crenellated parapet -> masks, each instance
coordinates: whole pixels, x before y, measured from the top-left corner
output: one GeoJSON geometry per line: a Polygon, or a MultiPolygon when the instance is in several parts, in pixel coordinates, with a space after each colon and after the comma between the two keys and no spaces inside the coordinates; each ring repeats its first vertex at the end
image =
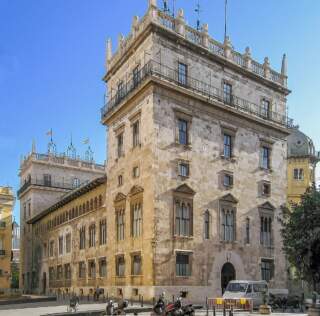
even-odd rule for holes
{"type": "Polygon", "coordinates": [[[221,43],[210,37],[208,24],[204,24],[200,31],[193,28],[186,23],[183,9],[178,10],[177,16],[173,17],[167,14],[158,8],[156,0],[149,0],[149,5],[148,10],[144,17],[140,19],[136,15],[133,20],[130,34],[126,37],[119,35],[118,40],[117,50],[113,55],[110,38],[107,43],[106,65],[108,71],[112,70],[122,59],[125,54],[135,42],[136,38],[140,36],[150,25],[155,25],[171,33],[173,33],[191,43],[205,49],[210,53],[214,55],[223,62],[228,61],[242,69],[247,71],[278,85],[287,88],[287,64],[286,55],[283,56],[281,72],[278,72],[271,68],[269,60],[267,56],[262,64],[252,59],[250,47],[247,47],[244,53],[236,52],[229,37],[225,38],[224,43],[221,43]]]}

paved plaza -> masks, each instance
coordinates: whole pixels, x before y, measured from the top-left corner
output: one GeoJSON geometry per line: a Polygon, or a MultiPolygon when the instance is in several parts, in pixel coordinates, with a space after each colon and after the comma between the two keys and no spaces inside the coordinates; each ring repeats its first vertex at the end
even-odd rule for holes
{"type": "MultiPolygon", "coordinates": [[[[67,308],[65,304],[63,306],[61,302],[42,302],[40,303],[17,304],[15,305],[6,305],[0,306],[0,316],[38,316],[47,314],[52,313],[57,313],[66,312],[67,308]]],[[[100,303],[98,304],[81,304],[79,307],[79,311],[101,310],[105,308],[105,303],[100,303]]],[[[292,315],[297,316],[306,316],[306,314],[298,313],[273,313],[272,316],[288,316],[292,315]]],[[[247,316],[250,314],[247,312],[243,312],[239,313],[235,313],[235,316],[247,316]]],[[[195,315],[206,315],[206,310],[198,310],[195,315]]],[[[139,313],[139,315],[150,315],[149,311],[148,313],[139,313]]],[[[253,313],[252,315],[256,316],[260,316],[260,313],[253,313]]],[[[213,311],[209,311],[209,316],[213,315],[213,311]]],[[[222,313],[216,313],[217,316],[222,316],[222,313]]],[[[132,315],[131,313],[127,315],[132,315]]]]}

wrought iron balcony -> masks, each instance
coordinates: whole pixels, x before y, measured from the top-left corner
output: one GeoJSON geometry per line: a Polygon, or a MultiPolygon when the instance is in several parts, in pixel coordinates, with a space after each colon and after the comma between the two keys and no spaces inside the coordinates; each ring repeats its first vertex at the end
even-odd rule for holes
{"type": "Polygon", "coordinates": [[[125,99],[145,81],[148,79],[160,79],[172,84],[177,87],[183,88],[196,95],[205,97],[207,102],[213,104],[219,103],[227,108],[233,109],[238,111],[263,120],[278,124],[284,127],[293,127],[293,120],[286,115],[271,111],[268,111],[260,105],[244,99],[234,94],[226,96],[222,90],[214,86],[187,75],[182,76],[177,70],[152,60],[143,66],[139,72],[139,75],[130,78],[126,81],[123,81],[123,84],[114,96],[113,95],[101,110],[102,122],[109,113],[113,112],[122,102],[125,99]]]}
{"type": "Polygon", "coordinates": [[[31,186],[33,185],[43,187],[57,188],[60,189],[70,190],[74,189],[73,185],[68,183],[54,181],[50,181],[43,179],[37,179],[29,178],[20,188],[17,192],[18,197],[26,190],[31,186]]]}

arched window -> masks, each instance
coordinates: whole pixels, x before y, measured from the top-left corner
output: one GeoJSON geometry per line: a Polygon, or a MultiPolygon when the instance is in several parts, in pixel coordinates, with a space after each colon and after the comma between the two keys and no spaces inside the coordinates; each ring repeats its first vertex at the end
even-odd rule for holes
{"type": "Polygon", "coordinates": [[[192,225],[191,218],[192,208],[191,203],[179,200],[176,200],[175,207],[175,215],[176,213],[175,220],[175,234],[179,236],[191,236],[192,234],[192,230],[191,223],[192,225]]]}

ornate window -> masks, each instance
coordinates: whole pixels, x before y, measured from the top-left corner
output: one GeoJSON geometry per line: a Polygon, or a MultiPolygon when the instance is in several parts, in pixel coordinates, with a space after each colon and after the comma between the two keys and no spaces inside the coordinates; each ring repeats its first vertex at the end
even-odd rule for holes
{"type": "Polygon", "coordinates": [[[141,256],[140,254],[136,254],[132,256],[132,275],[140,275],[142,274],[141,270],[142,272],[141,266],[142,268],[142,261],[141,256]]]}
{"type": "Polygon", "coordinates": [[[99,244],[102,245],[106,244],[107,238],[107,224],[106,219],[102,219],[101,221],[100,219],[100,223],[99,226],[100,224],[99,239],[99,244]]]}
{"type": "Polygon", "coordinates": [[[95,278],[96,276],[96,267],[95,260],[89,260],[88,263],[88,277],[91,278],[95,278]]]}
{"type": "Polygon", "coordinates": [[[268,202],[265,203],[259,207],[260,219],[260,244],[264,246],[265,247],[272,247],[273,245],[273,227],[274,207],[268,202]]]}
{"type": "Polygon", "coordinates": [[[96,230],[95,224],[91,224],[93,225],[90,225],[89,230],[89,247],[93,247],[95,246],[95,242],[96,230]]]}
{"type": "Polygon", "coordinates": [[[57,280],[61,280],[63,276],[63,269],[62,265],[58,265],[57,268],[57,280]]]}
{"type": "Polygon", "coordinates": [[[261,101],[261,115],[265,118],[269,118],[271,113],[271,110],[270,101],[264,98],[261,101]]]}
{"type": "Polygon", "coordinates": [[[117,234],[117,241],[124,240],[125,236],[125,209],[123,208],[118,208],[116,211],[116,216],[117,234]]]}
{"type": "Polygon", "coordinates": [[[65,279],[67,280],[70,280],[71,278],[71,267],[70,263],[66,264],[64,266],[65,279]]]}
{"type": "Polygon", "coordinates": [[[66,236],[65,240],[66,248],[66,253],[70,253],[71,251],[71,233],[68,233],[66,236]]]}
{"type": "Polygon", "coordinates": [[[133,144],[134,149],[136,147],[139,145],[140,145],[140,122],[138,119],[137,121],[133,123],[132,128],[132,134],[133,140],[132,138],[133,144]]]}
{"type": "Polygon", "coordinates": [[[106,277],[107,275],[107,265],[106,258],[101,258],[99,261],[99,273],[100,277],[106,277]]]}
{"type": "Polygon", "coordinates": [[[81,249],[85,249],[86,239],[86,230],[85,226],[84,226],[80,228],[79,235],[80,242],[79,243],[79,248],[81,249]]]}
{"type": "Polygon", "coordinates": [[[228,194],[221,199],[220,200],[220,232],[221,240],[224,241],[228,242],[232,242],[236,240],[236,204],[238,201],[230,194],[228,194]]]}
{"type": "Polygon", "coordinates": [[[233,153],[232,142],[232,136],[228,134],[224,133],[223,136],[224,143],[223,156],[226,158],[231,158],[233,153]]]}
{"type": "Polygon", "coordinates": [[[174,192],[174,236],[183,236],[188,237],[193,235],[193,196],[195,192],[185,184],[178,187],[174,192]]]}
{"type": "Polygon", "coordinates": [[[260,150],[261,160],[261,167],[264,169],[271,169],[271,148],[267,146],[262,146],[260,150]]]}
{"type": "Polygon", "coordinates": [[[187,121],[182,119],[178,119],[178,124],[179,136],[178,138],[179,144],[186,145],[188,144],[188,123],[187,121]]]}
{"type": "Polygon", "coordinates": [[[116,257],[116,276],[120,277],[124,277],[125,275],[125,262],[124,255],[120,255],[116,257]]]}
{"type": "Polygon", "coordinates": [[[132,233],[132,236],[135,237],[140,237],[142,234],[142,207],[140,202],[136,202],[131,205],[132,229],[131,228],[132,233]]]}
{"type": "Polygon", "coordinates": [[[84,261],[80,262],[79,263],[79,278],[85,278],[86,276],[86,266],[84,261]]]}
{"type": "Polygon", "coordinates": [[[133,70],[132,74],[134,87],[135,87],[140,83],[141,79],[141,75],[140,66],[138,66],[140,65],[136,66],[133,70]]]}
{"type": "Polygon", "coordinates": [[[58,243],[59,255],[62,255],[63,253],[63,236],[60,236],[58,240],[58,243]]]}

